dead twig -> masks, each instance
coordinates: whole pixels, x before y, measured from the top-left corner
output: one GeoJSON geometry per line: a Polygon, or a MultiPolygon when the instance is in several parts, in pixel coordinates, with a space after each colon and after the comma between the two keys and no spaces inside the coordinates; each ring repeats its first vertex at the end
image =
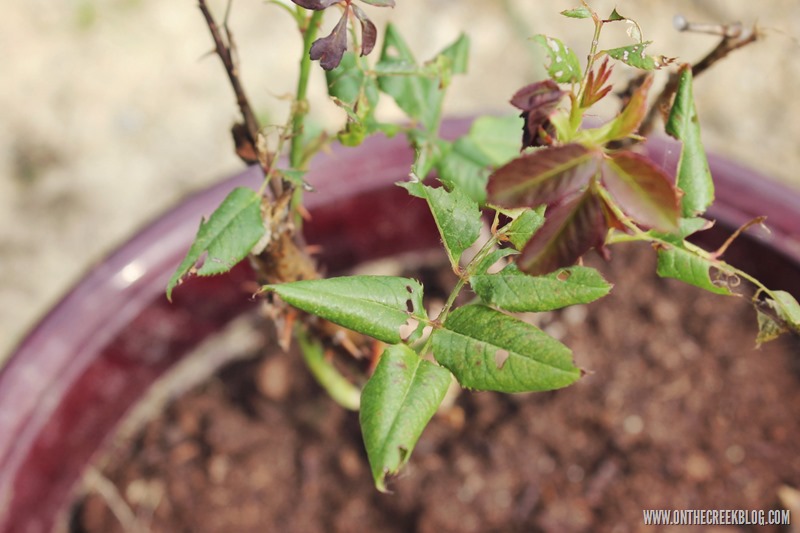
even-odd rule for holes
{"type": "MultiPolygon", "coordinates": [[[[691,31],[705,33],[712,33],[723,36],[718,45],[703,58],[691,67],[693,76],[697,77],[731,53],[759,39],[759,32],[756,26],[746,30],[739,22],[725,25],[691,23],[679,16],[676,16],[675,21],[676,28],[680,31],[691,31]]],[[[653,129],[658,116],[664,116],[668,111],[671,102],[678,87],[680,71],[671,72],[665,86],[649,110],[639,129],[639,134],[645,138],[653,129]]],[[[620,95],[624,103],[628,100],[625,96],[633,93],[647,75],[646,73],[632,79],[620,95]]]]}
{"type": "MultiPolygon", "coordinates": [[[[237,103],[243,119],[242,123],[235,124],[231,130],[236,148],[236,153],[245,163],[250,164],[260,163],[267,171],[268,163],[271,159],[267,154],[259,152],[265,150],[258,141],[260,126],[240,80],[238,64],[238,55],[235,41],[227,23],[232,0],[228,1],[223,26],[225,33],[225,38],[209,9],[205,0],[198,0],[198,6],[205,19],[215,45],[215,52],[222,62],[235,95],[237,103]]],[[[270,189],[276,199],[283,195],[283,186],[280,179],[270,179],[270,189]]]]}

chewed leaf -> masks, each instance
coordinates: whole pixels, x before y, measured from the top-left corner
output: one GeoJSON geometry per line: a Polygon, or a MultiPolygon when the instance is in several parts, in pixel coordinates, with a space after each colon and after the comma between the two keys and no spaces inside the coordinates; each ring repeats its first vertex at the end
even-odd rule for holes
{"type": "Polygon", "coordinates": [[[348,10],[346,9],[339,21],[332,31],[328,36],[316,40],[312,45],[309,53],[312,60],[319,60],[322,67],[326,70],[331,70],[337,67],[340,63],[347,47],[347,26],[348,10]]]}
{"type": "Polygon", "coordinates": [[[491,204],[509,208],[516,207],[534,207],[539,205],[556,203],[587,185],[590,178],[598,172],[599,153],[579,144],[570,144],[562,146],[546,148],[522,155],[497,170],[490,176],[488,186],[488,200],[491,204]]]}
{"type": "Polygon", "coordinates": [[[644,42],[622,47],[606,50],[605,51],[609,56],[633,67],[645,70],[652,70],[659,69],[674,62],[675,58],[668,58],[664,56],[655,56],[647,55],[646,48],[653,41],[644,41],[644,42]]]}
{"type": "Polygon", "coordinates": [[[586,267],[574,266],[543,276],[536,277],[523,274],[514,265],[510,265],[499,273],[474,276],[470,279],[471,286],[484,302],[512,312],[539,312],[557,309],[572,305],[589,303],[607,295],[611,287],[596,270],[586,267]]]}
{"type": "Polygon", "coordinates": [[[663,231],[672,232],[678,230],[679,206],[679,196],[668,175],[644,156],[628,151],[621,151],[613,154],[604,160],[602,172],[604,184],[621,208],[636,222],[647,227],[656,228],[663,231]]]}
{"type": "Polygon", "coordinates": [[[685,193],[681,200],[683,216],[688,217],[703,213],[710,206],[714,199],[714,185],[700,134],[700,127],[693,98],[691,67],[685,64],[681,68],[678,88],[665,129],[668,134],[682,142],[681,152],[677,173],[677,185],[685,193]]]}
{"type": "Polygon", "coordinates": [[[251,189],[239,187],[233,190],[211,216],[208,221],[201,222],[195,240],[183,261],[174,273],[169,281],[166,291],[167,298],[171,300],[172,291],[184,276],[191,270],[204,254],[207,254],[204,263],[197,271],[198,276],[206,276],[227,272],[243,259],[266,233],[260,210],[261,196],[251,189]]]}
{"type": "Polygon", "coordinates": [[[432,341],[434,358],[454,374],[462,386],[473,389],[506,392],[520,392],[554,390],[571,384],[580,378],[580,370],[573,365],[571,350],[532,325],[482,305],[467,305],[452,312],[446,320],[443,328],[435,330],[432,341]]]}
{"type": "Polygon", "coordinates": [[[542,35],[536,35],[532,39],[543,47],[550,59],[548,69],[548,73],[553,81],[560,83],[575,83],[579,81],[582,75],[579,60],[575,53],[561,41],[555,38],[542,35]]]}
{"type": "Polygon", "coordinates": [[[451,382],[451,374],[447,370],[419,357],[417,353],[404,345],[390,346],[383,352],[374,373],[364,387],[361,397],[360,423],[364,442],[376,488],[382,492],[386,491],[386,476],[396,474],[408,460],[422,432],[440,405],[451,382]]]}
{"type": "Polygon", "coordinates": [[[286,302],[297,308],[345,327],[375,338],[384,342],[394,344],[402,342],[401,328],[405,327],[410,317],[418,318],[421,328],[428,319],[422,301],[423,288],[416,280],[389,276],[351,276],[316,280],[306,280],[289,283],[263,286],[263,290],[276,293],[286,302]]]}
{"type": "Polygon", "coordinates": [[[405,188],[411,194],[427,201],[441,235],[451,264],[454,269],[458,268],[460,258],[462,253],[478,239],[481,227],[480,213],[477,203],[458,189],[449,192],[442,188],[435,188],[426,186],[419,182],[403,182],[398,184],[405,188]]]}
{"type": "Polygon", "coordinates": [[[787,327],[768,314],[757,309],[757,313],[758,333],[756,339],[756,345],[759,346],[764,343],[771,341],[779,337],[788,331],[787,327]]]}
{"type": "Polygon", "coordinates": [[[711,260],[703,258],[694,253],[679,247],[670,247],[658,249],[657,274],[662,277],[674,278],[696,286],[713,293],[728,295],[733,294],[725,284],[715,284],[710,278],[710,269],[717,268],[717,264],[711,260]]]}
{"type": "Polygon", "coordinates": [[[608,229],[605,210],[602,201],[589,190],[571,200],[547,210],[545,214],[545,223],[530,239],[517,260],[517,264],[522,271],[532,275],[544,275],[561,268],[570,266],[592,248],[602,249],[608,229]]]}

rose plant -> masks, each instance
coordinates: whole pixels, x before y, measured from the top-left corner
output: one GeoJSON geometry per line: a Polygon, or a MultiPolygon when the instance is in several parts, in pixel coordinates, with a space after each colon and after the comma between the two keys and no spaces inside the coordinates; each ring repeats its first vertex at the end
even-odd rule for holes
{"type": "MultiPolygon", "coordinates": [[[[704,250],[687,239],[714,224],[702,216],[714,199],[714,186],[704,151],[692,91],[692,76],[732,50],[756,39],[757,30],[723,28],[721,44],[696,68],[650,52],[639,25],[615,10],[604,19],[585,2],[562,15],[591,21],[593,30],[585,63],[559,39],[541,34],[532,38],[548,55],[548,78],[520,88],[511,98],[521,117],[478,117],[468,134],[450,142],[439,137],[443,101],[452,78],[467,69],[469,40],[464,34],[425,63],[417,61],[396,27],[387,25],[376,60],[367,59],[378,43],[378,29],[355,0],[272,0],[290,14],[304,40],[292,112],[276,137],[267,137],[255,118],[238,76],[235,48],[227,24],[220,29],[202,0],[200,5],[235,92],[243,120],[231,129],[240,158],[263,169],[264,179],[260,189],[236,188],[200,227],[194,243],[168,284],[167,297],[188,277],[221,274],[248,257],[258,275],[264,302],[281,330],[285,346],[295,335],[312,372],[339,403],[359,410],[362,433],[376,487],[386,491],[386,479],[407,463],[418,439],[454,382],[467,389],[512,393],[559,389],[580,380],[583,371],[574,365],[570,349],[519,316],[594,301],[613,289],[596,270],[582,265],[581,258],[592,249],[609,259],[612,244],[640,240],[656,249],[658,275],[675,278],[721,295],[751,297],[759,325],[758,343],[765,342],[786,331],[800,332],[800,306],[788,292],[773,290],[721,258],[729,243],[761,217],[739,229],[719,250],[704,250]],[[309,162],[334,136],[306,132],[305,122],[310,110],[306,94],[314,61],[324,69],[330,98],[346,112],[346,124],[334,135],[342,145],[358,146],[369,134],[405,135],[417,154],[406,181],[398,183],[412,197],[428,203],[456,284],[442,308],[433,313],[425,307],[424,288],[415,278],[364,275],[324,278],[302,241],[302,197],[312,189],[302,179],[309,162]],[[666,132],[682,144],[675,178],[636,150],[662,114],[666,132]],[[323,354],[324,345],[363,358],[363,379],[351,382],[323,354]],[[615,94],[621,99],[620,111],[602,124],[585,120],[593,105],[615,94]],[[391,98],[408,117],[407,124],[384,124],[375,112],[380,98],[391,98]],[[601,49],[601,31],[608,25],[625,26],[632,41],[628,46],[601,49]],[[623,89],[614,94],[609,79],[614,68],[631,68],[635,74],[623,89]],[[671,70],[667,85],[649,106],[655,70],[671,70]],[[338,20],[327,36],[318,37],[324,13],[337,12],[338,20]],[[491,221],[489,237],[480,242],[484,220],[491,221]]],[[[361,0],[371,7],[394,7],[394,0],[361,0]]]]}

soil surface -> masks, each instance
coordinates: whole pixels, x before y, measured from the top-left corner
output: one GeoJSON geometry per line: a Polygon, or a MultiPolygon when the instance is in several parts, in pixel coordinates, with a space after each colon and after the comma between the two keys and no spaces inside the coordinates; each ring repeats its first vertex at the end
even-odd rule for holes
{"type": "MultiPolygon", "coordinates": [[[[617,249],[611,265],[600,267],[616,286],[609,297],[595,303],[537,317],[541,327],[573,348],[578,365],[591,371],[576,386],[545,394],[462,393],[451,408],[439,414],[424,433],[405,472],[390,484],[393,494],[380,494],[373,488],[355,414],[343,410],[322,394],[296,354],[273,354],[231,364],[212,379],[174,402],[133,439],[115,445],[102,475],[116,486],[93,490],[76,507],[72,532],[152,531],[157,532],[328,532],[615,531],[659,530],[643,526],[642,509],[780,509],[777,491],[783,486],[800,487],[800,395],[797,339],[783,339],[754,350],[755,314],[744,299],[717,297],[677,282],[655,279],[653,253],[646,246],[633,249],[617,249]],[[108,500],[123,497],[122,521],[109,510],[108,500]]],[[[782,531],[776,527],[721,527],[725,531],[782,531]]],[[[709,526],[681,527],[680,531],[716,531],[709,526]]]]}

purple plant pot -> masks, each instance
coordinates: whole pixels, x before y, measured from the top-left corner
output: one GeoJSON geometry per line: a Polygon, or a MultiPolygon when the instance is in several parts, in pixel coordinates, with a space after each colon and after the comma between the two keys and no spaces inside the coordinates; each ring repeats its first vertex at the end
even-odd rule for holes
{"type": "MultiPolygon", "coordinates": [[[[157,378],[202,342],[254,305],[247,288],[251,275],[247,266],[238,266],[230,275],[191,280],[176,290],[174,303],[168,304],[164,296],[165,285],[193,239],[200,217],[209,214],[234,186],[258,186],[261,178],[259,169],[254,168],[190,198],[149,226],[91,271],[26,337],[0,372],[0,532],[33,533],[51,531],[71,503],[73,490],[94,455],[112,434],[123,417],[157,378]]],[[[373,138],[357,149],[339,148],[316,159],[307,177],[319,192],[306,195],[312,220],[306,227],[307,241],[322,246],[320,261],[331,274],[369,260],[439,246],[439,236],[424,203],[413,199],[393,183],[406,177],[414,155],[402,139],[373,138]]],[[[741,238],[728,255],[757,258],[755,274],[777,288],[800,294],[800,194],[773,183],[753,171],[714,157],[711,161],[719,195],[710,216],[718,219],[717,227],[704,237],[708,242],[721,242],[732,229],[760,214],[769,213],[772,233],[741,238]]],[[[657,140],[648,145],[650,158],[668,168],[674,166],[678,151],[674,143],[657,140]]],[[[467,131],[471,120],[446,121],[442,135],[452,138],[467,131]]]]}

